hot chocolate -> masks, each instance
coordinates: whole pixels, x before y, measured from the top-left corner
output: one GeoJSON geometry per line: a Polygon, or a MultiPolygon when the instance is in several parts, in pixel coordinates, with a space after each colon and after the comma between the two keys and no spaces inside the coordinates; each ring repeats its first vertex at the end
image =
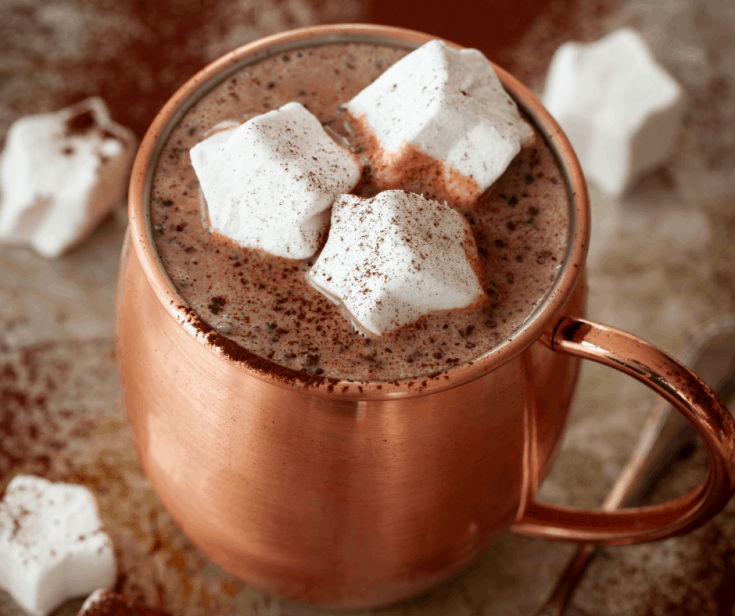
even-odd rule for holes
{"type": "MultiPolygon", "coordinates": [[[[533,147],[523,149],[492,189],[463,212],[474,232],[483,264],[488,303],[478,309],[436,312],[384,337],[368,338],[358,333],[335,305],[308,284],[304,275],[316,259],[288,260],[246,248],[207,230],[196,179],[188,152],[214,126],[227,119],[243,120],[293,101],[300,102],[358,155],[365,147],[341,106],[408,52],[403,49],[362,44],[333,44],[293,51],[249,65],[208,93],[186,113],[169,137],[158,161],[151,191],[151,221],[156,248],[170,279],[194,312],[217,331],[244,348],[283,367],[332,378],[363,381],[391,381],[433,374],[475,359],[514,334],[549,289],[565,254],[568,232],[568,203],[565,185],[554,157],[539,135],[533,147]]],[[[377,192],[368,167],[354,193],[371,197],[377,192]]],[[[411,185],[403,188],[435,198],[430,185],[411,185]]]]}

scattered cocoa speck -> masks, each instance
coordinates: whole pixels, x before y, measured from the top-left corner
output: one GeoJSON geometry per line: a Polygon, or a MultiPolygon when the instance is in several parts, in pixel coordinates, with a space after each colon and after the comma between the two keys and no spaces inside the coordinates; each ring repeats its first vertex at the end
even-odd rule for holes
{"type": "Polygon", "coordinates": [[[552,253],[548,250],[543,250],[545,251],[538,252],[536,255],[536,260],[538,264],[542,264],[546,263],[547,259],[551,258],[552,257],[552,253]]]}
{"type": "Polygon", "coordinates": [[[460,337],[464,339],[471,335],[475,330],[476,326],[472,324],[470,324],[465,328],[458,330],[460,337]]]}
{"type": "Polygon", "coordinates": [[[208,307],[212,314],[219,314],[227,302],[224,298],[219,296],[211,297],[210,303],[208,307]]]}

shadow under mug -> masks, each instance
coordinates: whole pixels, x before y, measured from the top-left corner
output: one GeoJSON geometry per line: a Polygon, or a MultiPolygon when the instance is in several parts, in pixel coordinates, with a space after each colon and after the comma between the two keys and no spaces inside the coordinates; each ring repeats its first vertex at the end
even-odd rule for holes
{"type": "Polygon", "coordinates": [[[570,221],[568,250],[553,288],[512,338],[474,361],[419,382],[302,384],[232,359],[198,329],[156,255],[149,220],[149,192],[157,158],[171,129],[200,97],[247,64],[300,48],[333,43],[370,43],[414,49],[432,37],[413,31],[381,26],[338,25],[284,32],[241,47],[203,69],[179,90],[157,116],[143,141],[134,166],[130,189],[130,227],[121,265],[117,311],[118,358],[126,409],[141,467],[169,513],[195,544],[222,567],[258,588],[297,601],[344,608],[383,605],[425,591],[469,564],[500,534],[508,530],[533,537],[614,544],[648,541],[687,532],[719,512],[735,489],[735,425],[727,409],[697,376],[663,352],[632,335],[585,320],[584,265],[589,234],[589,207],[584,179],[568,140],[536,98],[512,76],[495,67],[506,89],[537,127],[556,157],[567,186],[570,221]],[[700,434],[709,455],[709,471],[702,484],[684,496],[660,505],[611,512],[539,504],[533,499],[557,452],[577,379],[581,357],[619,369],[649,386],[683,413],[700,434]]]}

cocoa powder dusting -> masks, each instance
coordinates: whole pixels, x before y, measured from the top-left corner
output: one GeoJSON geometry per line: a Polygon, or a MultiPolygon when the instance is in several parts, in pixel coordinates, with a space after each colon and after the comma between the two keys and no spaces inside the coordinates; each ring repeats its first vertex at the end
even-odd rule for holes
{"type": "Polygon", "coordinates": [[[48,402],[50,396],[58,387],[57,382],[65,377],[70,367],[66,362],[42,360],[47,352],[55,347],[50,343],[3,354],[0,365],[0,461],[0,475],[6,482],[19,472],[45,476],[49,471],[52,457],[65,449],[66,445],[55,414],[64,411],[72,415],[76,413],[73,409],[50,409],[48,402]]]}
{"type": "Polygon", "coordinates": [[[207,342],[216,347],[230,360],[242,364],[255,371],[286,382],[295,382],[305,387],[318,387],[326,385],[331,392],[338,380],[299,370],[290,369],[253,353],[216,331],[188,306],[182,304],[176,308],[187,315],[187,322],[194,327],[196,331],[204,336],[207,342]]]}
{"type": "Polygon", "coordinates": [[[131,128],[140,138],[160,108],[181,85],[214,58],[206,50],[215,33],[222,37],[231,31],[234,25],[257,30],[261,26],[257,8],[232,14],[232,0],[186,0],[182,2],[147,2],[143,0],[127,0],[116,3],[114,11],[121,23],[132,22],[138,25],[119,39],[123,43],[115,55],[104,57],[90,53],[80,62],[68,62],[66,71],[88,75],[82,90],[65,93],[58,102],[59,107],[93,95],[103,96],[108,103],[116,121],[131,128]]]}
{"type": "Polygon", "coordinates": [[[100,96],[108,103],[113,120],[132,129],[140,139],[156,114],[177,88],[207,64],[235,47],[281,30],[337,21],[365,21],[366,13],[361,0],[345,0],[332,6],[320,0],[290,2],[251,0],[244,4],[234,0],[190,0],[150,2],[131,0],[58,3],[51,0],[37,0],[30,3],[19,0],[7,0],[0,12],[0,39],[4,42],[0,54],[8,69],[3,71],[3,87],[0,104],[6,115],[0,114],[0,134],[6,129],[9,121],[26,114],[52,111],[78,102],[90,96],[100,96]]]}
{"type": "MultiPolygon", "coordinates": [[[[287,260],[241,246],[204,227],[197,180],[185,152],[199,142],[208,129],[226,119],[244,119],[296,100],[308,108],[343,146],[363,156],[373,144],[363,142],[342,105],[409,51],[365,44],[335,44],[292,51],[287,61],[277,56],[246,67],[214,89],[187,112],[168,139],[156,166],[151,194],[151,218],[155,244],[168,275],[189,307],[209,326],[208,339],[229,356],[264,371],[308,384],[321,383],[320,377],[353,381],[395,381],[428,377],[469,362],[511,337],[552,283],[566,249],[568,207],[566,191],[555,160],[539,135],[535,146],[523,150],[492,189],[472,203],[458,204],[474,235],[483,272],[480,280],[489,301],[467,310],[434,312],[381,338],[364,338],[335,304],[307,283],[306,274],[319,254],[305,260],[287,260]]],[[[444,199],[447,183],[459,180],[442,172],[436,181],[411,183],[411,191],[444,199]]],[[[369,198],[381,190],[368,166],[354,194],[369,198]]],[[[438,165],[411,151],[408,162],[420,169],[440,170],[438,165]]],[[[364,277],[378,274],[367,267],[364,277]]]]}
{"type": "MultiPolygon", "coordinates": [[[[672,587],[681,589],[685,592],[681,598],[673,599],[657,588],[652,589],[649,598],[649,604],[641,616],[687,616],[693,614],[720,616],[731,616],[735,607],[735,550],[731,549],[724,553],[701,553],[698,567],[690,581],[678,579],[671,580],[672,587]]],[[[711,549],[711,545],[702,546],[711,549]]]]}

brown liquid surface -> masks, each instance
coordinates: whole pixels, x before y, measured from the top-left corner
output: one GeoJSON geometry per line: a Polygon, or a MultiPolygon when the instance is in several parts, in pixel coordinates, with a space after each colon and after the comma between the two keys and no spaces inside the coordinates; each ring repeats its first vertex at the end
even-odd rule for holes
{"type": "MultiPolygon", "coordinates": [[[[226,119],[240,119],[277,108],[290,101],[299,101],[332,130],[347,137],[357,152],[364,148],[351,134],[346,115],[338,108],[408,52],[398,48],[358,44],[335,44],[292,52],[247,67],[209,93],[191,109],[173,131],[162,152],[153,180],[151,210],[154,240],[163,265],[180,294],[205,322],[251,352],[288,368],[339,379],[365,381],[392,381],[430,375],[473,360],[514,334],[549,289],[564,258],[568,232],[567,192],[556,162],[539,135],[536,147],[523,150],[496,184],[472,208],[463,210],[473,229],[484,266],[489,304],[477,309],[431,313],[414,324],[380,338],[366,338],[355,331],[338,307],[306,283],[305,274],[315,258],[302,261],[284,259],[241,247],[226,238],[212,234],[203,226],[198,184],[187,152],[216,124],[226,119]]],[[[356,193],[365,196],[376,194],[367,171],[356,193]]],[[[430,198],[432,186],[405,186],[430,198]]]]}

